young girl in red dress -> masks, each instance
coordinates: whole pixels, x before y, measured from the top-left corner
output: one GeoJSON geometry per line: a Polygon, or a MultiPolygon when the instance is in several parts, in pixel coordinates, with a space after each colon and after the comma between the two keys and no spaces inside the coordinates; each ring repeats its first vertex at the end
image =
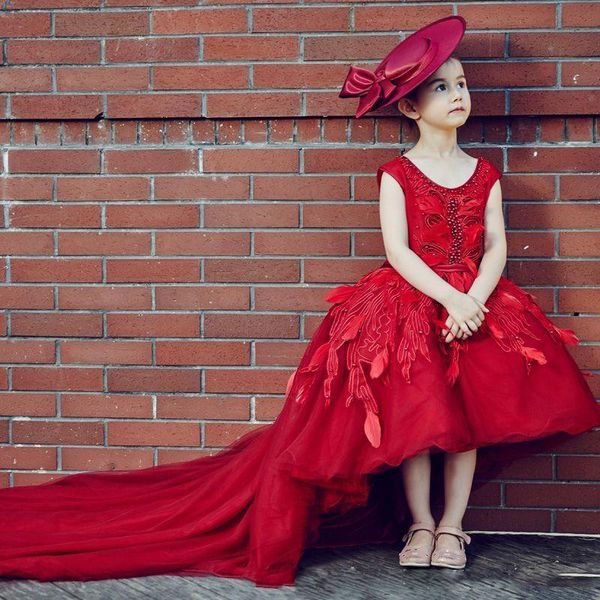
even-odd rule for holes
{"type": "Polygon", "coordinates": [[[158,574],[239,577],[267,587],[294,583],[304,549],[406,541],[399,558],[401,565],[464,568],[469,537],[461,527],[470,492],[495,476],[513,460],[535,452],[528,442],[542,437],[552,449],[562,438],[600,426],[600,407],[565,345],[579,342],[573,331],[556,327],[544,314],[534,297],[501,275],[507,258],[499,170],[484,157],[473,158],[457,146],[456,130],[467,120],[472,105],[460,61],[450,56],[465,31],[462,17],[449,17],[428,25],[400,43],[373,73],[352,66],[340,97],[360,97],[358,115],[392,103],[419,128],[420,139],[410,151],[382,165],[377,171],[382,232],[387,260],[353,285],[340,285],[326,296],[331,305],[288,382],[284,406],[275,423],[257,427],[214,456],[138,470],[79,473],[40,485],[0,490],[0,576],[41,580],[93,580],[158,574]],[[435,505],[445,499],[443,514],[436,527],[430,507],[430,491],[435,505]]]}

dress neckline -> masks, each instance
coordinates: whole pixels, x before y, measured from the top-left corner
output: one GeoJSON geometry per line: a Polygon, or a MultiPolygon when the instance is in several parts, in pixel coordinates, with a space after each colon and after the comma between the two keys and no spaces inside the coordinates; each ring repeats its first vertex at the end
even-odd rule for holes
{"type": "Polygon", "coordinates": [[[404,159],[418,171],[423,177],[436,186],[442,189],[452,191],[457,190],[465,186],[470,183],[477,173],[482,162],[482,157],[477,157],[476,160],[477,161],[473,172],[470,176],[465,182],[458,186],[454,187],[450,187],[444,186],[436,182],[429,177],[414,163],[407,157],[402,154],[398,156],[404,159]]]}

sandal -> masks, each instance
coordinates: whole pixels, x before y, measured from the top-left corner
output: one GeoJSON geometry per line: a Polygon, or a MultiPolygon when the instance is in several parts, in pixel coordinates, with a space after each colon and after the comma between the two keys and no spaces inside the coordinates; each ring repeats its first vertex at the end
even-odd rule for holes
{"type": "Polygon", "coordinates": [[[411,525],[406,534],[402,537],[402,541],[406,541],[405,547],[399,554],[399,564],[402,566],[429,567],[433,545],[433,537],[435,534],[434,525],[418,522],[411,525]],[[429,531],[432,535],[432,540],[428,545],[412,546],[408,547],[416,530],[424,530],[429,531]]]}
{"type": "Polygon", "coordinates": [[[463,569],[466,565],[467,560],[465,550],[465,543],[468,544],[471,542],[471,538],[459,528],[451,526],[438,526],[434,534],[435,545],[431,557],[431,565],[456,569],[463,569]],[[442,549],[437,549],[437,541],[441,533],[451,534],[458,538],[460,545],[460,551],[451,550],[446,548],[442,549]]]}

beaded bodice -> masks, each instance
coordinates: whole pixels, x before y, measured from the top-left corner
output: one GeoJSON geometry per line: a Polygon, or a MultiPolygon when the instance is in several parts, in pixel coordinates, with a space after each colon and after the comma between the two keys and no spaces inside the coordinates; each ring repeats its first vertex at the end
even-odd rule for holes
{"type": "Polygon", "coordinates": [[[451,188],[443,186],[435,182],[422,172],[411,160],[403,156],[399,156],[380,167],[377,172],[377,180],[379,185],[384,171],[393,176],[402,187],[405,197],[405,206],[409,235],[409,246],[416,253],[433,269],[439,272],[448,271],[475,271],[483,255],[484,243],[484,212],[490,189],[501,174],[486,158],[478,157],[473,173],[461,186],[451,188]]]}

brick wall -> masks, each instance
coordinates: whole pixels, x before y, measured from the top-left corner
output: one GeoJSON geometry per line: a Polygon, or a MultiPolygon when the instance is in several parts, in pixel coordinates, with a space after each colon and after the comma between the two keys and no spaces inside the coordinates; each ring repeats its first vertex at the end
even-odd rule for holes
{"type": "MultiPolygon", "coordinates": [[[[558,326],[573,328],[583,343],[570,350],[582,368],[598,370],[600,284],[598,236],[600,61],[599,2],[373,3],[203,5],[191,0],[3,0],[0,11],[0,116],[2,226],[0,250],[4,281],[0,286],[0,481],[3,486],[39,483],[71,471],[137,468],[210,454],[260,424],[274,420],[281,409],[285,385],[329,305],[323,299],[331,286],[356,280],[384,259],[377,204],[376,168],[413,143],[391,107],[354,121],[355,102],[337,98],[350,63],[373,68],[400,38],[428,22],[455,13],[465,17],[469,28],[459,47],[472,94],[473,112],[458,138],[466,152],[487,157],[502,169],[509,251],[507,277],[534,293],[558,326]]],[[[559,455],[544,455],[514,466],[504,479],[476,491],[470,504],[490,528],[596,532],[600,526],[600,431],[580,436],[559,455]]],[[[598,376],[588,381],[598,396],[598,376]]]]}

